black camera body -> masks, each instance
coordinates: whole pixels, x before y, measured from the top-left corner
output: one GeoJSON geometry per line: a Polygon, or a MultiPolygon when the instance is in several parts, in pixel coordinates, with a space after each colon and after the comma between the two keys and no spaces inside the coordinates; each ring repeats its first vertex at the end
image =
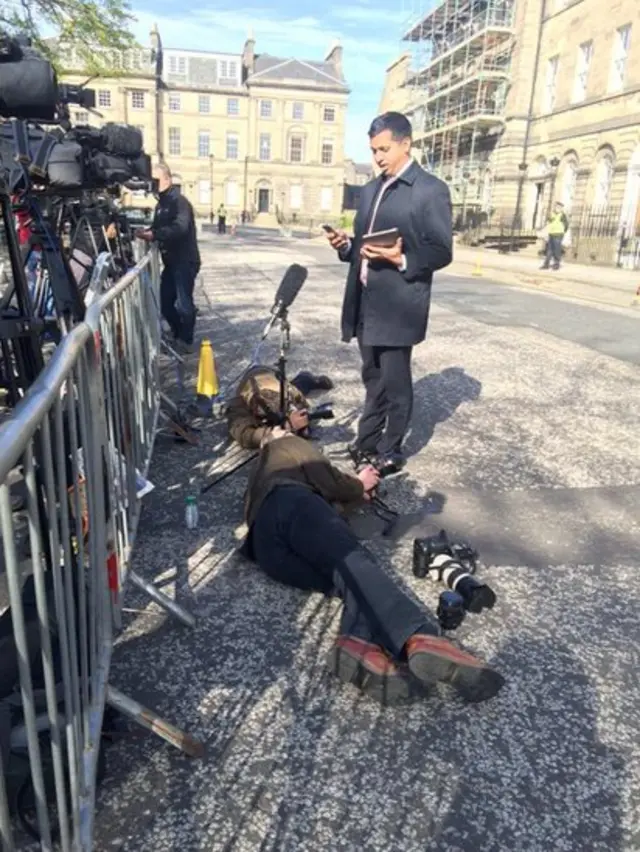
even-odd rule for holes
{"type": "Polygon", "coordinates": [[[461,541],[451,541],[444,529],[437,535],[414,540],[413,551],[413,572],[416,577],[423,578],[428,577],[433,580],[441,582],[464,599],[464,610],[475,613],[493,608],[497,597],[491,588],[474,577],[477,567],[478,554],[468,543],[461,541]]]}

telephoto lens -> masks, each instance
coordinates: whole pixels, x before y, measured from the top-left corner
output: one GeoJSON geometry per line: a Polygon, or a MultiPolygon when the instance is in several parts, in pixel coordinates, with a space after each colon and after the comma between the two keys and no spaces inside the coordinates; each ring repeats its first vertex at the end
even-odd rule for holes
{"type": "Polygon", "coordinates": [[[492,609],[496,601],[496,596],[492,589],[479,581],[459,562],[454,558],[445,554],[439,554],[430,562],[429,573],[434,580],[439,580],[463,597],[466,610],[473,613],[478,613],[485,609],[492,609]]]}
{"type": "Polygon", "coordinates": [[[465,616],[465,603],[463,597],[458,592],[446,590],[440,594],[438,606],[436,613],[440,627],[446,631],[452,631],[458,628],[464,620],[465,616]]]}

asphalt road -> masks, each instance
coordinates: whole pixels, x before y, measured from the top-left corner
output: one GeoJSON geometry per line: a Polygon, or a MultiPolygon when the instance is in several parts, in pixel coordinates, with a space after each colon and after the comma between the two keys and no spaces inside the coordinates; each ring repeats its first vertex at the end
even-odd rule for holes
{"type": "MultiPolygon", "coordinates": [[[[444,690],[400,708],[383,708],[332,678],[324,663],[337,631],[338,604],[273,584],[235,555],[246,472],[235,475],[199,500],[200,526],[195,532],[184,529],[184,498],[225,466],[223,424],[205,423],[198,449],[159,438],[150,475],[156,487],[145,499],[134,560],[136,569],[194,611],[199,623],[190,631],[166,620],[154,605],[128,590],[126,626],[114,655],[112,682],[206,742],[206,758],[190,762],[153,736],[127,737],[107,750],[109,774],[99,792],[96,849],[131,852],[636,852],[640,847],[640,745],[638,740],[640,613],[637,571],[640,536],[637,508],[640,496],[638,320],[621,313],[482,282],[442,276],[436,282],[428,341],[414,355],[415,407],[406,472],[388,486],[387,499],[402,515],[394,537],[381,538],[374,518],[360,518],[369,546],[409,592],[433,614],[441,589],[411,573],[412,538],[442,526],[469,539],[481,550],[480,574],[498,594],[497,607],[465,621],[455,638],[503,671],[508,683],[495,700],[477,708],[461,705],[444,690]]],[[[320,442],[330,455],[352,437],[362,400],[357,349],[338,343],[338,318],[345,271],[322,246],[264,238],[203,241],[198,333],[212,340],[222,384],[246,364],[262,329],[284,268],[293,261],[309,265],[309,277],[293,308],[290,370],[313,369],[333,376],[336,420],[322,427],[320,442]]],[[[277,334],[262,350],[263,362],[277,356],[277,334]]],[[[189,387],[194,388],[197,355],[188,366],[189,387]]]]}

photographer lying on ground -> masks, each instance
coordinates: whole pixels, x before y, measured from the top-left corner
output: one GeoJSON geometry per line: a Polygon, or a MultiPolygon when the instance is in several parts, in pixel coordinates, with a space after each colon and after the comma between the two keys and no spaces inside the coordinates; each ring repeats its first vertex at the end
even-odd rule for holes
{"type": "Polygon", "coordinates": [[[230,435],[244,448],[261,448],[250,474],[245,500],[245,518],[249,531],[241,552],[275,580],[297,588],[341,597],[344,603],[339,636],[330,658],[330,667],[340,680],[356,684],[366,693],[388,704],[407,698],[411,692],[412,678],[429,685],[439,682],[450,683],[468,701],[477,702],[492,698],[501,688],[505,680],[483,662],[442,637],[427,615],[361,545],[342,516],[351,508],[370,499],[379,482],[379,473],[372,467],[365,467],[357,476],[345,473],[332,465],[314,445],[294,432],[306,430],[309,422],[292,401],[285,426],[271,425],[278,417],[279,393],[268,388],[258,393],[235,396],[227,408],[230,435]]]}

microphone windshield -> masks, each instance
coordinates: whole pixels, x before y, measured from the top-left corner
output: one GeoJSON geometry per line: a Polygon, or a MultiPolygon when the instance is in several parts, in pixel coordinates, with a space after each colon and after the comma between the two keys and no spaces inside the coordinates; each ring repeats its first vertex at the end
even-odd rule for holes
{"type": "Polygon", "coordinates": [[[284,308],[288,308],[292,304],[299,292],[307,277],[308,273],[307,268],[297,264],[292,264],[286,271],[279,286],[275,299],[276,304],[280,303],[284,308]]]}

